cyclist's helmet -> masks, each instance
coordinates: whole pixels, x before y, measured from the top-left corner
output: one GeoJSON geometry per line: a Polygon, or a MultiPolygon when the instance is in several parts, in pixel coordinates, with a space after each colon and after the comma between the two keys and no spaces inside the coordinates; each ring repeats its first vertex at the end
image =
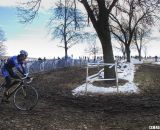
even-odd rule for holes
{"type": "Polygon", "coordinates": [[[20,53],[20,55],[23,55],[27,57],[28,56],[28,52],[24,50],[21,50],[20,53]]]}

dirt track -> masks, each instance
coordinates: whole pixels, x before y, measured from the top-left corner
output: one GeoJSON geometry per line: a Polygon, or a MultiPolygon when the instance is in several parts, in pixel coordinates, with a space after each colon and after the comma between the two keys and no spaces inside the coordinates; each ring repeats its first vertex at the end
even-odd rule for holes
{"type": "Polygon", "coordinates": [[[71,91],[74,88],[85,81],[85,69],[80,68],[66,69],[61,70],[45,74],[35,75],[35,79],[33,85],[38,91],[40,95],[40,99],[37,106],[31,111],[27,112],[18,111],[13,107],[12,103],[8,104],[4,104],[0,106],[1,113],[0,116],[0,129],[9,130],[70,130],[106,130],[110,129],[115,130],[133,130],[131,129],[139,130],[148,129],[149,125],[156,125],[160,126],[160,78],[158,77],[160,73],[160,66],[156,65],[152,66],[148,65],[140,65],[138,70],[136,74],[136,82],[140,83],[139,87],[142,91],[141,94],[123,95],[125,94],[111,95],[106,95],[86,96],[76,97],[72,96],[71,91]]]}

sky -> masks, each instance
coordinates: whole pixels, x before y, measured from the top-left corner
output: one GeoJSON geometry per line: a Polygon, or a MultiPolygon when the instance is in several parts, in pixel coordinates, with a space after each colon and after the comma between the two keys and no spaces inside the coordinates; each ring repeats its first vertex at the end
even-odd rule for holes
{"type": "MultiPolygon", "coordinates": [[[[51,40],[51,36],[48,33],[48,31],[47,24],[50,17],[48,10],[52,2],[50,2],[42,3],[41,9],[39,13],[38,17],[35,18],[32,23],[27,24],[23,24],[19,23],[19,18],[18,20],[17,13],[18,13],[16,8],[17,4],[16,0],[9,1],[11,0],[1,0],[0,3],[0,28],[5,32],[7,40],[4,44],[5,44],[7,51],[6,55],[10,56],[18,54],[20,50],[24,49],[25,50],[29,53],[29,57],[36,57],[34,58],[43,57],[50,58],[63,57],[64,55],[64,49],[56,46],[59,44],[59,41],[53,40],[51,40]]],[[[85,43],[83,43],[72,47],[72,48],[68,50],[68,54],[69,56],[73,55],[73,57],[77,58],[86,54],[84,52],[85,47],[85,43]]]]}
{"type": "MultiPolygon", "coordinates": [[[[42,0],[41,9],[40,9],[38,17],[36,17],[32,23],[24,25],[24,24],[19,23],[19,18],[18,20],[16,6],[18,5],[18,1],[24,1],[22,0],[0,0],[0,28],[5,32],[7,40],[5,43],[6,49],[7,47],[7,51],[6,55],[10,56],[18,54],[20,50],[24,49],[25,50],[29,53],[29,57],[33,57],[35,58],[42,57],[51,58],[58,57],[63,57],[64,55],[64,49],[62,48],[57,47],[57,46],[59,42],[55,40],[51,40],[51,38],[49,34],[48,35],[48,30],[46,26],[48,21],[50,17],[50,12],[49,14],[48,9],[52,6],[50,5],[54,5],[53,0],[42,0]]],[[[156,56],[154,55],[160,56],[160,50],[159,52],[160,44],[160,34],[156,28],[152,36],[152,39],[148,45],[147,50],[147,55],[156,56]]],[[[82,43],[74,46],[69,50],[68,51],[69,56],[73,55],[74,58],[79,58],[77,57],[82,56],[86,55],[85,51],[84,51],[87,46],[87,44],[86,43],[82,43]]],[[[132,51],[133,55],[137,54],[136,50],[132,51]]],[[[114,52],[115,55],[120,54],[122,54],[119,52],[114,52]]],[[[99,41],[97,45],[100,45],[99,41]]]]}

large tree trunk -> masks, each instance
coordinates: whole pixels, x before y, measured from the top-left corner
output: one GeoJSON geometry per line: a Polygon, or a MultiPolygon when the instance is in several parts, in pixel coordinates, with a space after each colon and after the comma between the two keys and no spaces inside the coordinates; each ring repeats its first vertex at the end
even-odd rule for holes
{"type": "Polygon", "coordinates": [[[141,61],[141,51],[138,51],[139,57],[139,61],[141,61]]]}
{"type": "Polygon", "coordinates": [[[65,58],[66,60],[68,56],[67,49],[68,48],[65,48],[65,58]]]}
{"type": "Polygon", "coordinates": [[[123,52],[123,58],[125,61],[126,53],[126,52],[123,52]]]}
{"type": "Polygon", "coordinates": [[[68,50],[66,40],[65,43],[65,48],[64,46],[65,52],[65,64],[64,62],[66,68],[68,65],[67,60],[68,56],[67,52],[68,50]]]}
{"type": "MultiPolygon", "coordinates": [[[[112,49],[111,42],[109,43],[108,41],[108,44],[104,38],[101,42],[103,47],[102,46],[103,50],[103,55],[104,63],[114,63],[114,61],[112,49]]],[[[111,68],[108,67],[110,66],[106,66],[105,69],[104,74],[104,78],[115,78],[115,70],[114,66],[111,68]]],[[[107,39],[107,36],[106,37],[107,39]]]]}
{"type": "MultiPolygon", "coordinates": [[[[109,23],[107,27],[102,26],[100,27],[99,25],[99,31],[97,32],[100,40],[101,42],[102,47],[103,51],[103,55],[104,63],[114,63],[114,59],[112,47],[111,40],[110,32],[109,27],[109,23]]],[[[114,67],[110,68],[108,67],[110,66],[106,66],[104,71],[104,78],[115,78],[115,69],[114,67]]]]}
{"type": "Polygon", "coordinates": [[[68,51],[67,42],[65,40],[65,49],[64,47],[65,51],[65,59],[69,58],[68,57],[68,51]]]}
{"type": "Polygon", "coordinates": [[[128,45],[124,46],[126,47],[126,52],[127,58],[127,62],[130,62],[130,46],[128,45]]]}

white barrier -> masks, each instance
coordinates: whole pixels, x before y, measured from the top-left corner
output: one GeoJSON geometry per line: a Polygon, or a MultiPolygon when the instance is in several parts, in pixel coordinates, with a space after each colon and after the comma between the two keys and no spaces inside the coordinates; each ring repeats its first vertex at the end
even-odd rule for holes
{"type": "Polygon", "coordinates": [[[113,63],[87,63],[86,76],[86,82],[85,93],[87,93],[87,87],[88,83],[93,83],[95,81],[103,81],[112,80],[116,80],[116,81],[117,92],[119,92],[118,87],[118,77],[117,66],[117,62],[113,63]],[[98,67],[99,68],[100,67],[104,67],[105,66],[109,66],[110,70],[112,67],[115,67],[115,71],[116,77],[114,78],[108,78],[106,79],[100,76],[101,73],[104,72],[104,68],[102,69],[97,73],[93,75],[89,76],[89,68],[93,68],[98,67]]]}

